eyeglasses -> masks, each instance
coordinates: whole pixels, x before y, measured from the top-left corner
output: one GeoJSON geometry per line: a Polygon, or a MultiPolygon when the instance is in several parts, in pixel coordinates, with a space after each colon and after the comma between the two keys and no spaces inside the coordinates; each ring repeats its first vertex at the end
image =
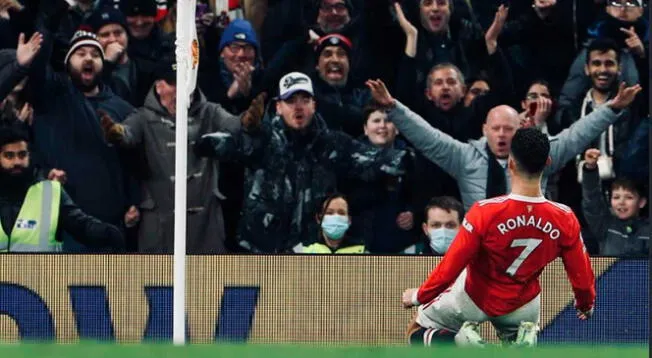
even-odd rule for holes
{"type": "Polygon", "coordinates": [[[231,52],[236,53],[237,53],[241,50],[246,54],[253,54],[255,51],[254,47],[248,44],[234,43],[232,43],[227,46],[231,52]]]}
{"type": "Polygon", "coordinates": [[[22,151],[14,152],[10,151],[6,151],[1,153],[2,157],[8,160],[12,160],[16,158],[21,159],[21,160],[26,158],[30,155],[28,151],[22,151]]]}
{"type": "Polygon", "coordinates": [[[527,93],[526,98],[526,99],[531,100],[535,100],[541,97],[544,98],[551,99],[551,97],[549,94],[543,93],[542,94],[531,92],[533,93],[527,93]]]}
{"type": "Polygon", "coordinates": [[[640,5],[638,1],[634,0],[627,0],[623,1],[617,0],[610,0],[607,5],[620,8],[635,8],[640,7],[640,5]]]}
{"type": "Polygon", "coordinates": [[[481,96],[486,94],[490,91],[485,89],[474,87],[476,88],[472,88],[468,91],[473,95],[478,96],[481,96]]]}
{"type": "Polygon", "coordinates": [[[346,4],[342,2],[340,3],[333,4],[327,5],[329,4],[323,4],[320,6],[320,10],[326,12],[332,12],[334,11],[339,14],[345,12],[347,9],[346,4]]]}

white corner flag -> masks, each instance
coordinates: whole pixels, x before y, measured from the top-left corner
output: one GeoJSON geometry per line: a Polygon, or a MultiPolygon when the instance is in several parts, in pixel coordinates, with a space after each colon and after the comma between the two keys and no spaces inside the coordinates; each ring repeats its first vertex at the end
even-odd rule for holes
{"type": "Polygon", "coordinates": [[[177,0],[176,49],[175,53],[177,66],[176,75],[177,82],[176,115],[175,187],[174,234],[173,315],[173,342],[176,346],[185,344],[185,290],[186,233],[187,193],[187,173],[188,131],[187,126],[190,95],[195,91],[199,61],[199,49],[195,21],[196,0],[177,0]]]}

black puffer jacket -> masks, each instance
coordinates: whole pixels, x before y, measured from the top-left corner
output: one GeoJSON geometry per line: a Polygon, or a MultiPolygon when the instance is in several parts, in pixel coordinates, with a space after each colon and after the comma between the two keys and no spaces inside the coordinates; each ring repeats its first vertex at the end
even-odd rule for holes
{"type": "Polygon", "coordinates": [[[204,136],[202,140],[211,148],[210,156],[223,160],[235,160],[244,163],[247,169],[243,215],[241,222],[240,237],[252,251],[265,252],[286,252],[299,243],[311,243],[317,235],[318,230],[315,215],[320,204],[327,196],[337,190],[338,180],[354,178],[370,181],[384,174],[397,175],[402,174],[405,152],[397,150],[380,150],[360,143],[342,132],[329,130],[321,117],[316,114],[305,134],[289,129],[281,117],[266,118],[262,129],[254,133],[241,132],[233,136],[225,133],[215,133],[204,136]]]}

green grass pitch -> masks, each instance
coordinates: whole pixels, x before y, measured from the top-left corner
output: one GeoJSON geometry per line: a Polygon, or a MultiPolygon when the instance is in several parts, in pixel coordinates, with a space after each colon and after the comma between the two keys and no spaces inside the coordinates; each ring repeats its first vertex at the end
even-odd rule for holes
{"type": "Polygon", "coordinates": [[[627,358],[648,357],[648,347],[644,346],[633,347],[629,346],[549,346],[526,349],[492,347],[481,349],[446,347],[430,348],[404,347],[365,347],[351,346],[341,347],[298,345],[216,344],[212,345],[192,345],[180,347],[164,344],[93,344],[89,343],[79,344],[42,344],[24,343],[0,345],[0,357],[23,358],[56,358],[102,358],[106,357],[127,358],[214,358],[222,357],[245,358],[337,358],[345,357],[366,358],[419,358],[464,357],[529,358],[559,358],[563,357],[580,358],[604,358],[608,357],[627,358]]]}

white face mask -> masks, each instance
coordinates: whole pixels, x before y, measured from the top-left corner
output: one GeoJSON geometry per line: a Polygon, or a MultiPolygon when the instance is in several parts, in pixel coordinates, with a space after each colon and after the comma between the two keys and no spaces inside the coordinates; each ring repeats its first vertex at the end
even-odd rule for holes
{"type": "Polygon", "coordinates": [[[439,228],[435,229],[429,229],[430,246],[434,252],[439,254],[443,254],[447,251],[458,232],[458,229],[439,228]]]}

